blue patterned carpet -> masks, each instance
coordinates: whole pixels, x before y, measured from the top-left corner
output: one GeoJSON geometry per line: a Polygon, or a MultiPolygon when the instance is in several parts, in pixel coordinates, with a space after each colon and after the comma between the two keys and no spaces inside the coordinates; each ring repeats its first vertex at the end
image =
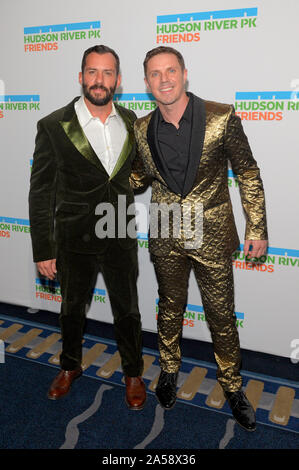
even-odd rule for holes
{"type": "Polygon", "coordinates": [[[159,374],[158,355],[156,350],[145,348],[143,352],[146,366],[144,378],[147,388],[147,404],[141,412],[129,411],[124,402],[124,386],[121,370],[117,361],[116,343],[110,339],[88,335],[84,336],[83,353],[86,367],[83,376],[74,382],[70,394],[60,401],[47,400],[48,387],[59,369],[57,359],[61,346],[59,328],[6,315],[0,315],[0,337],[4,336],[5,349],[0,366],[0,402],[1,406],[0,425],[0,449],[41,449],[45,450],[70,449],[118,450],[145,451],[168,449],[193,451],[203,459],[203,451],[269,449],[299,450],[299,382],[242,370],[245,390],[257,386],[259,390],[256,414],[258,424],[256,432],[249,433],[236,424],[225,401],[218,400],[215,364],[185,357],[179,374],[177,403],[173,410],[165,411],[157,403],[154,392],[155,382],[159,374]],[[288,395],[289,403],[281,403],[280,395],[285,391],[288,395]]]}

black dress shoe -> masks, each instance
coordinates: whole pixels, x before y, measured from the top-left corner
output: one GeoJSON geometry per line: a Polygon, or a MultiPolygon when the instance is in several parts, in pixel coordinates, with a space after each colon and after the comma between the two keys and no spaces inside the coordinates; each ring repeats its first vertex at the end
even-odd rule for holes
{"type": "Polygon", "coordinates": [[[245,394],[241,390],[236,392],[224,392],[224,394],[232,411],[234,417],[238,424],[240,424],[244,428],[249,431],[255,431],[256,427],[256,422],[255,413],[252,407],[245,394]]]}
{"type": "Polygon", "coordinates": [[[166,409],[171,409],[175,405],[176,399],[176,385],[177,381],[178,373],[166,373],[165,371],[161,370],[157,386],[155,391],[157,399],[162,407],[166,409]]]}

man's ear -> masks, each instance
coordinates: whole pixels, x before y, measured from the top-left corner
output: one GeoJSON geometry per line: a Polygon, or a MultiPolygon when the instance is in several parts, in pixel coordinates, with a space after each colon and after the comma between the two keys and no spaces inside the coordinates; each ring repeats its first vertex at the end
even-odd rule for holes
{"type": "Polygon", "coordinates": [[[146,77],[144,77],[144,81],[146,86],[150,91],[151,89],[146,77]]]}
{"type": "Polygon", "coordinates": [[[79,72],[79,82],[81,86],[82,84],[82,72],[79,72]]]}
{"type": "Polygon", "coordinates": [[[186,83],[187,79],[188,72],[187,69],[184,69],[184,85],[186,83]]]}
{"type": "Polygon", "coordinates": [[[122,79],[121,74],[119,74],[117,78],[117,84],[116,88],[118,88],[120,86],[122,79]]]}

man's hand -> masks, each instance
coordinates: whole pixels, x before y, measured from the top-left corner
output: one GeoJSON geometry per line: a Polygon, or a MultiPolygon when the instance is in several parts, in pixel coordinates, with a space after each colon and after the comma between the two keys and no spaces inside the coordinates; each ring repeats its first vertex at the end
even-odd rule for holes
{"type": "Polygon", "coordinates": [[[250,257],[254,257],[258,258],[265,254],[267,249],[268,244],[268,240],[245,240],[244,245],[244,252],[245,258],[248,254],[250,257]],[[250,246],[252,246],[251,250],[250,246]]]}
{"type": "Polygon", "coordinates": [[[37,262],[37,267],[39,272],[44,276],[52,280],[55,278],[57,272],[56,267],[56,259],[51,259],[49,260],[48,260],[37,262]]]}

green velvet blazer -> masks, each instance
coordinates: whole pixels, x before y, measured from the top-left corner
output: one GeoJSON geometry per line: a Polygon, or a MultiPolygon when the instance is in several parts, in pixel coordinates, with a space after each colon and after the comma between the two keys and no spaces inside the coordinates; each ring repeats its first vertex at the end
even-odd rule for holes
{"type": "Polygon", "coordinates": [[[137,245],[136,239],[126,233],[124,226],[132,222],[133,215],[127,216],[127,207],[134,202],[134,195],[129,183],[132,163],[135,156],[135,144],[133,126],[136,116],[133,112],[115,104],[116,108],[126,124],[128,134],[113,173],[109,176],[87,139],[78,121],[74,106],[78,97],[66,106],[55,111],[38,122],[29,194],[29,212],[34,262],[56,258],[58,249],[87,254],[102,253],[108,248],[109,236],[101,239],[96,233],[96,224],[104,214],[107,218],[108,212],[96,209],[100,203],[110,203],[109,218],[110,229],[114,228],[114,233],[110,230],[110,238],[118,238],[118,242],[126,249],[137,245]],[[122,220],[121,235],[119,236],[118,220],[122,220]],[[122,218],[118,218],[118,211],[122,211],[122,218]],[[119,205],[119,196],[122,196],[122,201],[119,205]]]}

